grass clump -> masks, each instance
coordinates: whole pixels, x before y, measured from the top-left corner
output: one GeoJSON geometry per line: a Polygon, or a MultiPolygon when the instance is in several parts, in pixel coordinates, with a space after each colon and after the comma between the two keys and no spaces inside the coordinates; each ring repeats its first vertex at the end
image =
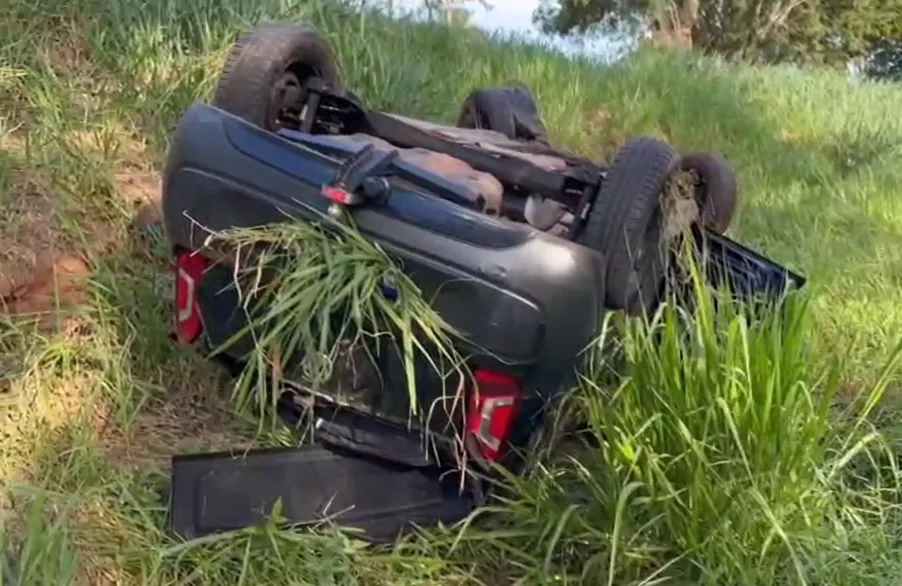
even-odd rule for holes
{"type": "Polygon", "coordinates": [[[27,513],[22,531],[16,534],[7,531],[0,524],[0,584],[19,586],[68,586],[76,582],[78,571],[77,554],[71,542],[68,523],[71,510],[67,510],[60,514],[56,520],[51,522],[46,519],[44,508],[48,500],[45,494],[39,493],[35,495],[18,495],[28,502],[26,506],[27,513]]]}
{"type": "Polygon", "coordinates": [[[872,557],[893,547],[886,542],[877,547],[869,535],[895,515],[894,492],[899,488],[887,446],[867,421],[868,412],[881,398],[901,356],[898,348],[854,417],[836,421],[837,373],[813,359],[810,299],[800,292],[788,294],[779,311],[763,312],[696,286],[693,314],[669,302],[648,320],[608,320],[600,337],[587,354],[587,366],[567,403],[586,424],[586,433],[570,444],[567,457],[542,458],[524,477],[509,477],[516,496],[506,498],[497,511],[507,529],[491,536],[522,563],[527,580],[616,585],[664,583],[716,585],[819,584],[827,555],[860,546],[872,557]]]}
{"type": "Polygon", "coordinates": [[[396,259],[390,256],[379,243],[361,234],[352,224],[326,220],[327,224],[292,221],[259,227],[234,229],[210,236],[208,246],[235,250],[234,283],[248,318],[248,325],[225,345],[246,334],[253,336],[253,346],[236,388],[238,404],[244,406],[252,395],[258,397],[258,408],[266,398],[278,399],[265,389],[273,388],[294,373],[317,392],[332,378],[342,348],[361,346],[375,362],[373,351],[398,351],[403,363],[412,416],[418,416],[416,365],[422,362],[446,376],[462,373],[463,363],[452,342],[461,337],[425,299],[421,290],[396,259]]]}

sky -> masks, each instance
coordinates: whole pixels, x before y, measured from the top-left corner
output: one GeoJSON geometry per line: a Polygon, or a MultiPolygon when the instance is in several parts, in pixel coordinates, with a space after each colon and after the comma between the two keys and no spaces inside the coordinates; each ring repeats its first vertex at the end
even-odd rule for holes
{"type": "MultiPolygon", "coordinates": [[[[471,12],[471,23],[488,31],[525,34],[537,34],[536,28],[532,22],[532,15],[542,0],[486,0],[491,7],[487,8],[475,1],[464,4],[471,12]]],[[[606,60],[615,58],[626,47],[621,43],[613,42],[608,38],[598,38],[580,43],[559,38],[544,38],[568,54],[580,54],[606,60]]],[[[394,0],[394,5],[402,10],[422,7],[422,0],[394,0]]]]}
{"type": "Polygon", "coordinates": [[[472,22],[479,27],[501,29],[513,32],[525,32],[533,30],[532,14],[539,5],[539,0],[491,0],[492,9],[487,10],[475,2],[472,8],[472,22]]]}
{"type": "MultiPolygon", "coordinates": [[[[534,28],[531,20],[533,11],[539,6],[539,0],[487,0],[492,7],[487,10],[477,2],[472,2],[466,6],[472,11],[471,21],[479,27],[491,30],[500,30],[508,32],[531,32],[534,28]]],[[[395,0],[395,6],[406,8],[416,8],[422,5],[421,0],[395,0]]]]}

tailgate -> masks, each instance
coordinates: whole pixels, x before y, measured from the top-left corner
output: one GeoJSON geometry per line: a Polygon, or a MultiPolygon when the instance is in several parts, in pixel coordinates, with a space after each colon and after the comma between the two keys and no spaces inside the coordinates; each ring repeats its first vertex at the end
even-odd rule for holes
{"type": "Polygon", "coordinates": [[[390,542],[407,528],[457,522],[466,517],[473,509],[473,500],[459,489],[459,478],[435,468],[411,467],[315,445],[294,449],[260,450],[234,454],[218,453],[177,456],[172,460],[170,527],[175,534],[187,539],[264,523],[276,502],[281,501],[281,516],[290,524],[315,524],[327,519],[342,527],[361,529],[367,539],[374,542],[390,542]]]}

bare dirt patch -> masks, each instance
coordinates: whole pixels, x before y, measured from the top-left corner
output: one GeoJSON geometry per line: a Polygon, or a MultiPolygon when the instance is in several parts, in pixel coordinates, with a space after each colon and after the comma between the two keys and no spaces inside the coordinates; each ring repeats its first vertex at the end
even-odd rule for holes
{"type": "Polygon", "coordinates": [[[47,257],[52,257],[53,251],[57,244],[57,237],[54,219],[54,201],[40,190],[36,184],[29,184],[11,198],[9,206],[4,215],[3,229],[0,233],[0,300],[9,298],[32,281],[35,273],[41,264],[46,264],[47,257]]]}
{"type": "Polygon", "coordinates": [[[135,206],[136,211],[131,224],[133,228],[142,230],[161,220],[161,179],[159,173],[146,171],[130,171],[117,173],[114,177],[114,181],[119,191],[125,199],[135,206]]]}
{"type": "MultiPolygon", "coordinates": [[[[34,182],[26,183],[17,189],[2,219],[3,228],[0,232],[0,312],[10,315],[49,313],[58,308],[66,308],[84,303],[86,279],[90,272],[88,264],[82,256],[69,249],[61,237],[62,232],[56,219],[57,200],[34,182]]],[[[131,170],[114,175],[115,184],[123,199],[137,210],[132,226],[142,230],[159,222],[160,177],[157,172],[131,170]]],[[[98,247],[102,248],[116,245],[115,230],[99,226],[85,226],[98,247]]]]}
{"type": "Polygon", "coordinates": [[[16,191],[3,215],[3,228],[0,232],[0,311],[10,315],[48,312],[58,306],[67,306],[81,301],[84,293],[84,278],[89,272],[87,263],[77,255],[67,250],[60,238],[55,214],[57,202],[35,182],[27,182],[16,191]]]}
{"type": "Polygon", "coordinates": [[[168,267],[168,259],[161,258],[155,250],[154,243],[163,236],[163,228],[161,202],[161,179],[158,173],[143,171],[132,171],[117,174],[115,180],[120,192],[133,207],[134,212],[127,230],[128,244],[132,255],[143,258],[161,268],[168,267]]]}
{"type": "Polygon", "coordinates": [[[30,276],[30,281],[16,289],[4,299],[6,311],[12,315],[47,313],[57,307],[66,308],[78,305],[85,301],[85,282],[91,271],[85,261],[77,256],[66,255],[55,258],[46,257],[39,260],[30,276]]]}

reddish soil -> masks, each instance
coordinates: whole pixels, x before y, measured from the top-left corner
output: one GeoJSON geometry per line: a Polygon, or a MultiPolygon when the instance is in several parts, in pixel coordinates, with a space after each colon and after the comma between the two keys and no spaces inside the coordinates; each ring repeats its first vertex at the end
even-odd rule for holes
{"type": "Polygon", "coordinates": [[[53,307],[58,299],[63,302],[71,295],[81,290],[76,281],[87,273],[87,266],[80,258],[62,252],[55,217],[54,200],[35,184],[26,184],[12,199],[4,214],[0,237],[0,310],[9,314],[32,313],[46,311],[53,307]]]}
{"type": "Polygon", "coordinates": [[[126,200],[139,207],[143,205],[150,204],[156,205],[160,198],[161,182],[159,174],[151,171],[126,171],[118,173],[114,176],[114,180],[119,191],[126,200]]]}
{"type": "MultiPolygon", "coordinates": [[[[35,183],[24,182],[16,190],[11,202],[3,214],[0,235],[0,313],[12,315],[53,313],[56,308],[70,307],[84,303],[86,281],[91,271],[84,257],[70,249],[63,240],[56,215],[57,209],[55,198],[35,183]]],[[[132,226],[140,228],[153,223],[159,218],[158,205],[160,186],[158,174],[144,171],[132,171],[117,174],[114,179],[124,199],[138,209],[132,226]]],[[[116,231],[108,226],[87,226],[89,234],[86,240],[95,242],[102,247],[116,231]]]]}
{"type": "Polygon", "coordinates": [[[57,307],[77,305],[84,301],[85,281],[90,272],[87,262],[76,256],[61,256],[54,259],[47,257],[38,259],[38,263],[27,281],[3,298],[4,310],[12,315],[47,313],[57,307]]]}

